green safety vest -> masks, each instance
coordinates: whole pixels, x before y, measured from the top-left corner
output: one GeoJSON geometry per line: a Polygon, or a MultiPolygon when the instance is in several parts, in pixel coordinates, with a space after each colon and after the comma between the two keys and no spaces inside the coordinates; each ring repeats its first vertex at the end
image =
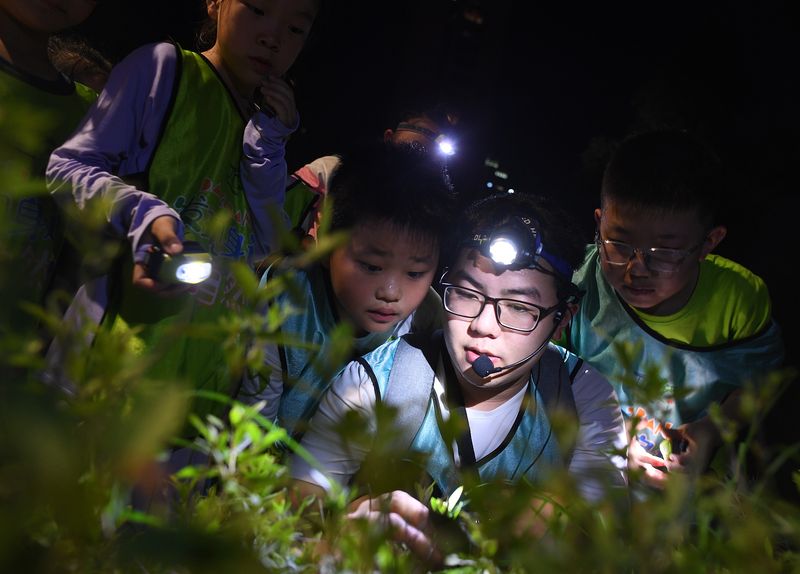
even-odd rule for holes
{"type": "MultiPolygon", "coordinates": [[[[221,342],[218,338],[201,338],[191,331],[193,326],[216,324],[220,319],[243,308],[242,296],[233,275],[224,262],[244,259],[252,253],[254,244],[248,207],[239,171],[243,150],[243,134],[246,123],[227,88],[209,63],[200,54],[177,48],[179,56],[172,105],[164,124],[161,140],[144,177],[146,188],[177,211],[184,225],[185,239],[196,242],[215,257],[212,277],[197,286],[197,292],[166,299],[134,288],[131,283],[132,262],[128,256],[116,278],[117,299],[105,321],[109,329],[116,330],[142,329],[132,338],[137,348],[155,353],[157,358],[147,372],[148,376],[164,380],[184,380],[196,389],[219,392],[230,396],[235,390],[221,342]],[[213,233],[208,225],[212,218],[224,211],[230,215],[229,224],[220,232],[213,233]]],[[[196,398],[190,409],[204,419],[205,413],[223,413],[225,406],[215,401],[196,398]]]]}

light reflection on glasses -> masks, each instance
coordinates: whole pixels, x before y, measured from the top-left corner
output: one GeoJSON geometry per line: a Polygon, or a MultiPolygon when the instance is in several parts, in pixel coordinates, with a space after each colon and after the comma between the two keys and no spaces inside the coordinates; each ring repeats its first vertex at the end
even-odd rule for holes
{"type": "Polygon", "coordinates": [[[637,253],[641,255],[648,270],[666,273],[670,273],[678,271],[687,258],[699,249],[703,245],[704,240],[689,249],[649,248],[634,247],[626,243],[602,238],[598,232],[595,239],[598,248],[607,264],[614,266],[627,266],[637,253]]]}
{"type": "Polygon", "coordinates": [[[477,318],[482,312],[487,302],[494,306],[497,322],[502,326],[516,331],[529,332],[533,331],[542,319],[559,308],[558,304],[548,308],[542,307],[528,302],[506,298],[496,298],[490,297],[476,290],[451,284],[442,283],[443,290],[443,302],[446,311],[455,315],[467,318],[477,318]]]}

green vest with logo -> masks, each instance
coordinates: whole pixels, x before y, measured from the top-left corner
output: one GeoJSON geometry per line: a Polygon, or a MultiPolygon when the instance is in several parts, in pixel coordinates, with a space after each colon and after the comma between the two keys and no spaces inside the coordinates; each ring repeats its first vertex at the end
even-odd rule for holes
{"type": "MultiPolygon", "coordinates": [[[[219,392],[230,396],[233,390],[222,342],[218,336],[198,336],[197,327],[214,327],[224,316],[237,313],[243,306],[242,295],[226,263],[247,258],[252,252],[254,244],[247,201],[239,174],[245,122],[232,96],[213,67],[199,54],[177,48],[179,54],[176,80],[171,110],[166,117],[160,142],[144,177],[147,190],[156,195],[178,212],[184,225],[185,240],[195,242],[214,256],[214,268],[210,279],[196,286],[196,292],[166,299],[134,288],[131,283],[132,264],[129,258],[122,266],[116,286],[118,299],[105,323],[113,330],[138,330],[132,334],[134,347],[154,354],[146,375],[161,380],[184,380],[194,389],[219,392]],[[219,226],[219,217],[228,218],[219,226]]],[[[208,413],[221,413],[225,407],[220,403],[206,399],[195,399],[189,408],[202,419],[208,413]]]]}

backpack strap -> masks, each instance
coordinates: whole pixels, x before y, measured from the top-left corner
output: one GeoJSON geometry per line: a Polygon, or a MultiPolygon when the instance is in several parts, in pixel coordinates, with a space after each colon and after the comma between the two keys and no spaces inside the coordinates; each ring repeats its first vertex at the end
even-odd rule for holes
{"type": "Polygon", "coordinates": [[[404,335],[399,341],[387,385],[385,396],[380,397],[376,386],[376,396],[383,404],[396,408],[396,416],[394,426],[397,431],[397,447],[406,450],[410,447],[423,421],[428,409],[435,376],[435,367],[441,349],[442,337],[441,329],[431,335],[417,334],[404,335]]]}
{"type": "MultiPolygon", "coordinates": [[[[572,382],[580,368],[582,360],[569,372],[561,354],[553,345],[548,345],[539,362],[539,367],[537,375],[537,389],[544,403],[545,409],[552,423],[554,413],[561,418],[566,416],[570,425],[577,431],[578,421],[577,409],[571,387],[572,382]]],[[[564,452],[565,463],[569,465],[574,447],[574,443],[569,445],[560,445],[564,452]]],[[[576,436],[576,433],[570,433],[571,436],[576,436]]]]}

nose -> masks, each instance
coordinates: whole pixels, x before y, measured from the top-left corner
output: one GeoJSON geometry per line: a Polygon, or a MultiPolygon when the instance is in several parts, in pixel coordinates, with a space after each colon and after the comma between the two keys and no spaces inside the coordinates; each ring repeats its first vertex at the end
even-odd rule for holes
{"type": "Polygon", "coordinates": [[[282,44],[282,35],[278,25],[273,18],[266,18],[258,36],[258,43],[274,53],[279,52],[282,44]]]}
{"type": "Polygon", "coordinates": [[[378,285],[375,296],[379,300],[386,302],[396,302],[400,300],[402,296],[402,289],[399,281],[393,276],[389,276],[378,285]]]}
{"type": "Polygon", "coordinates": [[[500,329],[500,326],[497,320],[495,307],[493,303],[487,301],[479,314],[470,322],[470,329],[473,334],[480,336],[496,336],[500,329]]]}
{"type": "Polygon", "coordinates": [[[626,267],[626,272],[638,276],[645,276],[650,274],[645,261],[645,255],[640,249],[636,248],[630,258],[626,267]]]}

